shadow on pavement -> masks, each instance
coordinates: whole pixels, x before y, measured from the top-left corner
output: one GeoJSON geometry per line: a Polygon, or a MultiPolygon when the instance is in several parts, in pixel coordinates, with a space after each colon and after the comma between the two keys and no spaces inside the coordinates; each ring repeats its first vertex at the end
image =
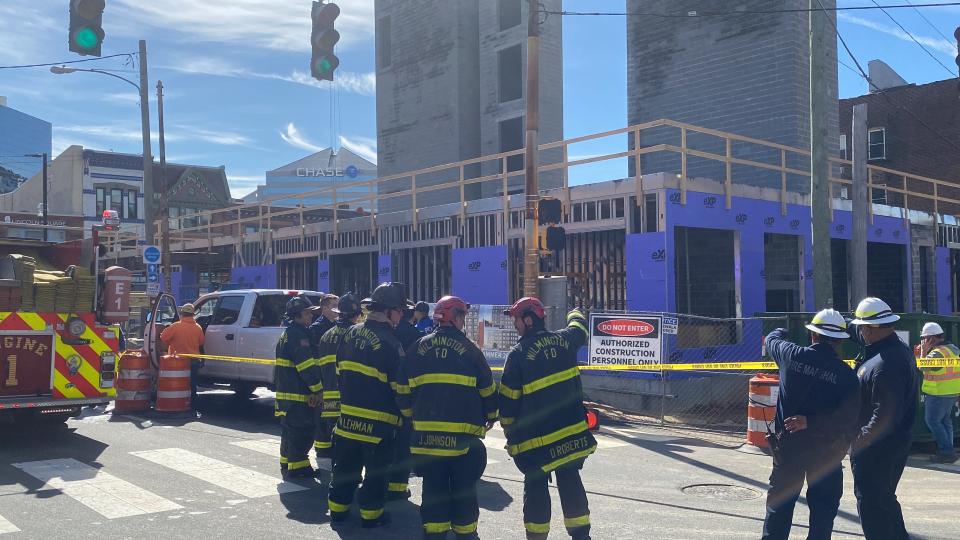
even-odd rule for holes
{"type": "Polygon", "coordinates": [[[499,483],[492,482],[481,479],[478,483],[478,498],[480,508],[491,511],[501,511],[507,508],[513,501],[513,497],[503,489],[499,483]]]}

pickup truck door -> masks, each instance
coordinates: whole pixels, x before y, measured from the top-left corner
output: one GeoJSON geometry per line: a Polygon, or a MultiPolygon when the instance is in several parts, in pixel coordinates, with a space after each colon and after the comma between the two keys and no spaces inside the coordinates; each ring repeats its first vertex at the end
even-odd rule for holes
{"type": "Polygon", "coordinates": [[[270,385],[274,384],[276,344],[284,330],[282,325],[284,308],[289,296],[273,294],[256,294],[253,311],[249,318],[245,317],[247,323],[245,328],[241,328],[238,349],[243,352],[242,356],[269,361],[271,363],[248,363],[240,365],[240,380],[245,381],[264,383],[270,385]]]}
{"type": "MultiPolygon", "coordinates": [[[[245,300],[245,295],[236,295],[224,294],[216,298],[216,304],[205,330],[204,351],[207,355],[227,356],[236,357],[238,352],[239,323],[241,311],[245,300]]],[[[226,382],[238,381],[238,363],[230,361],[206,359],[198,374],[202,376],[226,382]]]]}
{"type": "Polygon", "coordinates": [[[149,314],[146,328],[144,334],[144,348],[155,370],[159,368],[159,361],[161,356],[166,354],[167,349],[160,340],[160,336],[163,330],[173,323],[179,320],[179,316],[175,298],[168,294],[162,294],[156,298],[149,314]]]}

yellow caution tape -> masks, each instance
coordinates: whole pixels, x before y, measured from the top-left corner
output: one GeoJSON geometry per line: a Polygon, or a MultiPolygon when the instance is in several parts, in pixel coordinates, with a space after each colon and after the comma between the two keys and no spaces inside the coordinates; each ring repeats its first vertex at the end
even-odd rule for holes
{"type": "MultiPolygon", "coordinates": [[[[579,365],[580,371],[749,371],[778,370],[776,362],[752,361],[745,362],[687,363],[628,365],[579,365]]],[[[271,359],[195,354],[182,354],[183,357],[265,365],[275,365],[275,360],[271,359]]],[[[917,359],[918,367],[925,368],[960,367],[960,356],[950,358],[927,358],[917,359]]],[[[855,364],[855,360],[844,360],[852,368],[855,364]]],[[[502,371],[503,367],[493,367],[492,371],[502,371]]]]}

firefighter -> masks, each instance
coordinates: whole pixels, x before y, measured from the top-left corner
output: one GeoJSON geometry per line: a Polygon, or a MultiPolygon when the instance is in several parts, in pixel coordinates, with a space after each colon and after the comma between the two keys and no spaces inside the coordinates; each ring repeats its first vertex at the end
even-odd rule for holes
{"type": "MultiPolygon", "coordinates": [[[[933,463],[952,463],[958,460],[954,447],[953,408],[960,394],[960,371],[954,367],[922,368],[924,378],[921,390],[923,394],[925,422],[934,436],[939,452],[930,457],[933,463]]],[[[943,329],[937,322],[928,322],[923,327],[921,333],[920,356],[924,358],[955,358],[960,356],[960,351],[955,344],[946,342],[943,329]]]]}
{"type": "Polygon", "coordinates": [[[308,456],[314,437],[314,407],[319,403],[322,391],[321,372],[314,356],[314,349],[307,325],[312,321],[310,300],[302,295],[287,301],[285,313],[290,323],[281,336],[276,349],[275,379],[276,383],[275,414],[281,418],[281,436],[280,455],[281,473],[285,479],[307,477],[314,475],[308,456]]]}
{"type": "Polygon", "coordinates": [[[384,283],[377,287],[371,296],[360,303],[369,311],[366,320],[346,331],[337,354],[341,400],[341,413],[335,428],[333,470],[328,499],[331,522],[340,522],[346,519],[358,485],[362,482],[358,496],[362,527],[371,528],[388,524],[390,520],[385,510],[389,469],[392,461],[392,450],[397,427],[401,424],[399,409],[396,402],[396,373],[404,353],[394,331],[408,305],[403,283],[384,283]]]}
{"type": "Polygon", "coordinates": [[[808,538],[812,540],[828,540],[831,536],[843,489],[842,461],[856,428],[859,405],[859,384],[855,372],[840,359],[842,341],[847,338],[846,322],[840,313],[832,309],[826,309],[816,314],[808,326],[812,347],[802,347],[788,341],[786,329],[775,329],[765,340],[766,350],[779,366],[780,378],[774,433],[769,436],[773,459],[762,538],[766,540],[787,540],[791,528],[794,508],[806,478],[809,513],[808,538]]]}
{"type": "Polygon", "coordinates": [[[858,422],[859,432],[851,447],[851,466],[854,478],[854,490],[864,535],[869,540],[884,538],[908,539],[901,507],[896,496],[896,491],[910,451],[920,383],[920,375],[913,352],[895,333],[895,323],[900,319],[882,299],[865,298],[857,307],[850,334],[853,340],[864,346],[862,361],[856,368],[861,390],[861,402],[858,422]]]}
{"type": "MultiPolygon", "coordinates": [[[[409,477],[412,468],[409,444],[411,433],[408,422],[402,420],[402,425],[398,427],[397,436],[394,447],[393,463],[389,474],[388,489],[388,500],[399,500],[408,499],[411,495],[408,486],[409,477]]],[[[414,325],[416,314],[415,306],[408,306],[395,330],[397,338],[406,354],[409,354],[410,348],[425,334],[414,325]]]]}
{"type": "Polygon", "coordinates": [[[331,466],[333,429],[340,414],[340,396],[336,360],[336,355],[343,336],[357,321],[361,313],[360,302],[353,293],[346,293],[339,301],[339,306],[330,309],[337,317],[335,325],[320,337],[317,355],[323,385],[322,406],[316,408],[315,413],[316,428],[314,446],[318,461],[318,467],[330,470],[331,466]]]}
{"type": "Polygon", "coordinates": [[[437,329],[414,344],[401,366],[398,382],[398,399],[404,419],[412,421],[411,453],[417,458],[415,469],[423,479],[421,517],[425,539],[443,539],[451,528],[458,539],[476,539],[479,513],[477,486],[486,465],[486,448],[480,440],[493,425],[498,415],[496,388],[491,371],[481,351],[463,332],[469,304],[454,296],[445,296],[438,301],[434,313],[437,329]]]}
{"type": "Polygon", "coordinates": [[[333,294],[326,294],[321,296],[320,303],[311,308],[316,319],[309,327],[315,343],[319,343],[322,336],[329,330],[335,326],[337,317],[336,309],[340,298],[333,294]]]}
{"type": "Polygon", "coordinates": [[[513,318],[514,326],[520,337],[518,344],[509,353],[502,376],[500,392],[500,421],[507,438],[507,450],[524,476],[524,525],[528,539],[546,539],[550,528],[551,505],[548,484],[551,473],[556,479],[567,531],[572,538],[579,540],[589,539],[590,521],[587,497],[579,473],[587,457],[596,450],[597,444],[586,423],[586,411],[582,401],[582,389],[576,355],[588,340],[587,321],[577,308],[567,314],[567,328],[552,333],[545,328],[545,308],[538,298],[527,297],[519,300],[503,313],[513,318]]]}
{"type": "Polygon", "coordinates": [[[411,307],[404,311],[403,317],[396,327],[396,331],[397,337],[405,351],[411,347],[417,340],[424,336],[424,332],[415,327],[414,320],[416,316],[415,308],[411,307]]]}

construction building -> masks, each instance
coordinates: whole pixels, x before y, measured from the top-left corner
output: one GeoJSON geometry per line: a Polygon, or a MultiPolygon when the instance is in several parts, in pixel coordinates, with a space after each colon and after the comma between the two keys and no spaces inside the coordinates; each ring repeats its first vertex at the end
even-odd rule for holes
{"type": "Polygon", "coordinates": [[[48,122],[8,106],[7,98],[0,95],[0,194],[12,191],[42,168],[42,159],[31,155],[46,153],[50,159],[52,140],[52,125],[48,122]]]}

